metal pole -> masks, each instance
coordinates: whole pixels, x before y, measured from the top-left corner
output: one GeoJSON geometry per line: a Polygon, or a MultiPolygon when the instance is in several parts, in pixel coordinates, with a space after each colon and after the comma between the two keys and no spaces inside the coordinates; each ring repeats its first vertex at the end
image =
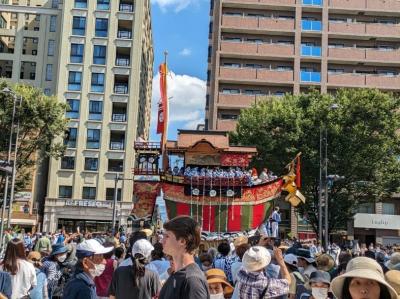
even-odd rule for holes
{"type": "MultiPolygon", "coordinates": [[[[20,125],[20,114],[18,117],[17,124],[15,141],[14,156],[13,170],[12,175],[11,186],[10,199],[8,215],[8,222],[9,226],[11,224],[12,212],[12,207],[14,196],[15,186],[16,174],[17,154],[18,148],[18,144],[20,125]]],[[[19,105],[21,109],[22,103],[22,96],[20,96],[20,101],[19,105]]],[[[17,98],[15,95],[15,102],[17,98]]]]}
{"type": "Polygon", "coordinates": [[[318,229],[320,243],[322,247],[323,239],[323,231],[322,206],[322,190],[323,186],[322,179],[322,165],[323,161],[322,154],[322,127],[320,127],[319,144],[319,155],[320,153],[319,162],[319,192],[318,217],[318,224],[319,231],[318,229]]]}
{"type": "Polygon", "coordinates": [[[327,128],[325,125],[325,241],[326,251],[327,253],[329,242],[329,225],[328,227],[329,222],[328,207],[329,209],[328,200],[328,181],[327,177],[328,171],[328,147],[327,132],[327,128]]]}
{"type": "MultiPolygon", "coordinates": [[[[2,250],[4,243],[3,242],[5,215],[5,211],[7,202],[8,188],[9,179],[9,175],[7,173],[6,177],[4,194],[3,199],[3,203],[1,219],[0,234],[0,246],[2,250]]],[[[8,153],[7,162],[10,163],[11,159],[12,144],[12,140],[14,128],[14,122],[16,110],[16,101],[14,97],[12,120],[10,132],[8,153]]]]}
{"type": "Polygon", "coordinates": [[[112,224],[112,229],[114,230],[116,226],[116,218],[117,200],[118,191],[117,187],[119,178],[119,174],[117,173],[115,178],[114,191],[114,200],[113,207],[112,224]]]}

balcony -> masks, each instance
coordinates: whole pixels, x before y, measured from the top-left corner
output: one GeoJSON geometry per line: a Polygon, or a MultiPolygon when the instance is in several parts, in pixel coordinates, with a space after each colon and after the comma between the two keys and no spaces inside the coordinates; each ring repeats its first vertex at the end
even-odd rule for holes
{"type": "Polygon", "coordinates": [[[277,19],[273,18],[253,17],[249,17],[235,16],[224,15],[222,18],[222,26],[225,27],[239,29],[263,30],[274,31],[293,31],[295,26],[294,19],[277,19]]]}
{"type": "Polygon", "coordinates": [[[218,105],[226,107],[248,107],[256,103],[256,95],[236,94],[229,94],[219,93],[218,100],[218,105]]]}
{"type": "Polygon", "coordinates": [[[130,58],[124,57],[117,57],[116,60],[116,66],[130,66],[130,58]]]}
{"type": "Polygon", "coordinates": [[[215,128],[219,131],[235,131],[236,127],[237,121],[233,120],[222,120],[218,119],[217,122],[217,128],[215,128]]]}
{"type": "Polygon", "coordinates": [[[396,24],[387,24],[371,23],[367,23],[366,26],[366,32],[368,35],[379,36],[396,36],[396,37],[400,36],[400,25],[396,24]]]}
{"type": "Polygon", "coordinates": [[[126,114],[112,114],[112,121],[115,122],[126,122],[126,114]]]}
{"type": "Polygon", "coordinates": [[[330,21],[328,26],[329,33],[345,34],[350,35],[361,35],[365,34],[366,30],[366,27],[364,23],[356,23],[334,22],[330,21]]]}
{"type": "MultiPolygon", "coordinates": [[[[363,10],[366,8],[365,5],[365,0],[329,0],[329,4],[330,8],[343,9],[348,9],[363,10]]],[[[378,0],[374,0],[372,1],[376,1],[378,0]]]]}
{"type": "Polygon", "coordinates": [[[374,75],[367,75],[366,78],[366,86],[370,87],[374,87],[384,89],[391,89],[400,90],[400,76],[394,76],[374,75]]]}
{"type": "Polygon", "coordinates": [[[110,150],[124,150],[124,142],[122,141],[111,141],[110,144],[110,150]]]}
{"type": "Polygon", "coordinates": [[[390,12],[396,11],[400,11],[400,2],[397,0],[330,0],[329,3],[330,8],[340,9],[359,10],[387,11],[390,12]]]}
{"type": "Polygon", "coordinates": [[[132,39],[132,33],[131,31],[123,30],[118,30],[117,34],[117,38],[124,39],[132,39]]]}
{"type": "Polygon", "coordinates": [[[366,49],[365,51],[365,55],[367,60],[380,61],[384,61],[389,63],[392,62],[397,62],[397,64],[400,60],[400,50],[392,50],[388,51],[376,49],[366,49]]]}
{"type": "Polygon", "coordinates": [[[117,94],[128,94],[128,84],[115,84],[114,87],[114,93],[117,94]]]}
{"type": "Polygon", "coordinates": [[[367,23],[355,23],[335,22],[329,21],[329,33],[333,34],[335,33],[339,34],[354,35],[382,36],[394,37],[398,37],[400,34],[400,25],[396,24],[367,23]]]}
{"type": "Polygon", "coordinates": [[[134,11],[134,7],[133,4],[125,3],[120,3],[119,7],[119,11],[122,12],[132,12],[134,11]]]}
{"type": "Polygon", "coordinates": [[[328,85],[332,85],[340,87],[364,87],[365,85],[366,80],[366,76],[361,74],[345,73],[340,73],[338,74],[328,74],[328,85]]]}
{"type": "Polygon", "coordinates": [[[296,1],[294,0],[224,0],[224,3],[234,3],[247,4],[245,3],[252,4],[256,4],[260,3],[270,5],[276,6],[280,6],[285,5],[283,6],[291,5],[295,5],[296,1]]]}
{"type": "Polygon", "coordinates": [[[308,71],[301,71],[300,74],[300,78],[301,82],[306,83],[320,83],[321,81],[321,74],[320,72],[308,71]]]}
{"type": "Polygon", "coordinates": [[[323,2],[323,0],[302,0],[302,4],[304,5],[311,6],[322,6],[323,2]]]}
{"type": "Polygon", "coordinates": [[[351,60],[355,60],[357,61],[366,59],[365,58],[365,49],[356,48],[352,47],[349,47],[345,48],[328,48],[328,58],[330,59],[351,60]]]}
{"type": "Polygon", "coordinates": [[[328,58],[331,59],[345,60],[360,61],[365,61],[363,60],[372,61],[379,61],[387,63],[399,63],[400,59],[400,50],[390,50],[370,49],[366,49],[350,47],[348,48],[328,48],[328,58]]]}
{"type": "Polygon", "coordinates": [[[322,22],[317,20],[302,20],[301,25],[302,31],[315,31],[319,32],[322,31],[322,22]]]}
{"type": "Polygon", "coordinates": [[[301,48],[301,56],[308,57],[321,57],[321,47],[317,46],[312,46],[302,45],[301,48]]]}
{"type": "Polygon", "coordinates": [[[227,53],[231,53],[247,55],[259,55],[263,56],[284,57],[289,57],[294,55],[294,45],[287,44],[289,45],[266,43],[259,43],[239,42],[221,41],[221,52],[227,53]]]}
{"type": "Polygon", "coordinates": [[[281,70],[283,71],[277,70],[264,69],[244,68],[234,68],[220,67],[220,71],[219,76],[222,79],[228,79],[242,81],[251,81],[258,80],[262,82],[291,83],[293,80],[293,70],[281,70]]]}

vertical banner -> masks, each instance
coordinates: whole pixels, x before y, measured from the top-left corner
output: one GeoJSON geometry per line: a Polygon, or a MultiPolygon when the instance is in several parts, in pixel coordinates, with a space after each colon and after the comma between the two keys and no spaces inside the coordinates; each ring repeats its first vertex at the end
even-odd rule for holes
{"type": "Polygon", "coordinates": [[[300,155],[298,155],[296,161],[296,184],[297,188],[301,189],[301,164],[300,155]]]}
{"type": "Polygon", "coordinates": [[[167,83],[167,67],[166,63],[162,63],[159,68],[160,78],[160,97],[158,113],[157,134],[165,134],[166,132],[167,125],[168,119],[167,120],[168,114],[167,83]]]}

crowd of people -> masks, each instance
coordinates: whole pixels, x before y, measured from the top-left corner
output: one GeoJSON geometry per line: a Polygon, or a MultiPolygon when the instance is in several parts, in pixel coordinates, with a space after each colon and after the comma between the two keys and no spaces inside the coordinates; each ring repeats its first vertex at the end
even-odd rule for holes
{"type": "Polygon", "coordinates": [[[161,234],[153,234],[148,228],[128,235],[117,233],[113,234],[95,235],[88,233],[67,233],[63,230],[55,234],[33,234],[7,230],[4,238],[5,248],[0,264],[0,298],[17,299],[24,298],[109,299],[222,299],[226,298],[239,299],[282,298],[295,299],[400,299],[400,247],[385,247],[381,245],[365,245],[342,248],[332,244],[326,253],[317,241],[302,243],[295,239],[281,241],[273,237],[257,234],[251,237],[243,236],[221,241],[215,247],[201,240],[201,228],[195,220],[186,216],[179,216],[165,223],[161,234]]]}
{"type": "Polygon", "coordinates": [[[272,172],[265,167],[258,176],[258,170],[254,168],[248,170],[237,167],[219,168],[221,167],[209,168],[193,166],[192,167],[188,166],[186,168],[182,167],[175,166],[174,168],[168,170],[169,173],[178,176],[184,176],[195,180],[200,178],[215,179],[240,179],[251,185],[259,184],[277,179],[277,176],[272,173],[272,172]]]}

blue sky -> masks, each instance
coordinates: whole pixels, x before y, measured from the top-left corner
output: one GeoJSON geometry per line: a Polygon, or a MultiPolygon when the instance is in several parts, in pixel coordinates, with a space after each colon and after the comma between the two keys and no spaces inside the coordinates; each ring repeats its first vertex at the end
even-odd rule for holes
{"type": "Polygon", "coordinates": [[[204,122],[204,110],[206,86],[208,37],[209,15],[209,0],[151,0],[152,6],[152,26],[155,58],[154,63],[154,74],[153,89],[151,139],[156,140],[160,139],[155,133],[157,104],[159,97],[158,67],[164,60],[164,51],[168,50],[168,63],[170,74],[168,78],[168,96],[173,97],[170,101],[170,117],[168,139],[175,139],[177,128],[195,128],[195,124],[204,122]]]}

